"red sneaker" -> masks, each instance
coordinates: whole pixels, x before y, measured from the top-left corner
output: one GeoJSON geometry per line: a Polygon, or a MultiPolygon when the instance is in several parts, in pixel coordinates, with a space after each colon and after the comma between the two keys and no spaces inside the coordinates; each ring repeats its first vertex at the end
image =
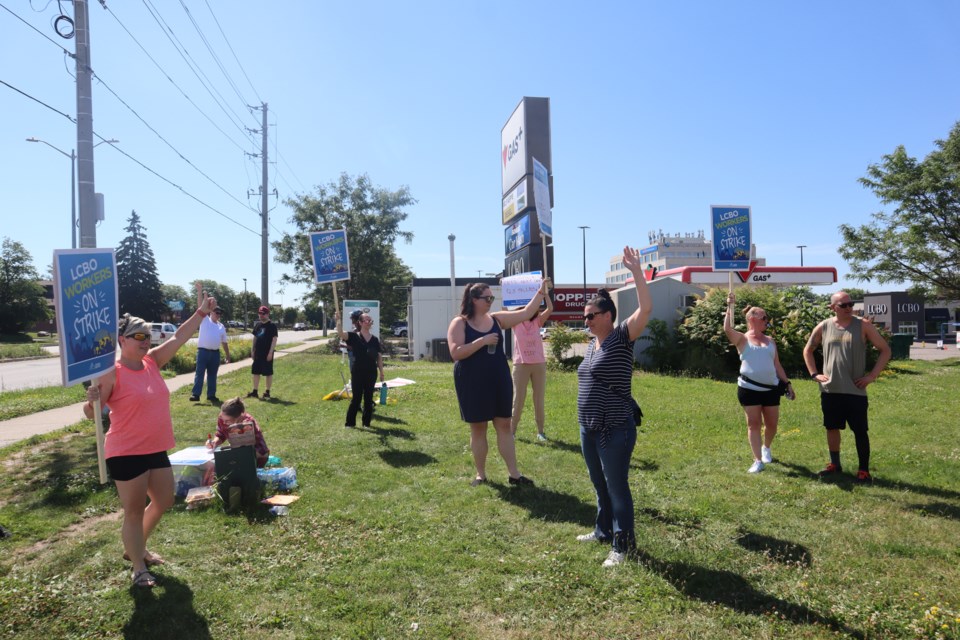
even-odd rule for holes
{"type": "Polygon", "coordinates": [[[865,484],[874,482],[873,481],[872,477],[868,471],[864,470],[859,470],[856,477],[856,482],[865,484]]]}
{"type": "Polygon", "coordinates": [[[831,462],[827,464],[825,468],[818,473],[821,478],[842,473],[842,467],[838,465],[831,462]]]}

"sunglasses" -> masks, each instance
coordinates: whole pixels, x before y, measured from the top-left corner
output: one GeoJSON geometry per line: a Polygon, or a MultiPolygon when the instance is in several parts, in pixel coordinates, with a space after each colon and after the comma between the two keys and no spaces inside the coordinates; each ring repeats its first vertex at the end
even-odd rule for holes
{"type": "Polygon", "coordinates": [[[608,311],[598,311],[600,312],[587,313],[582,317],[586,320],[591,321],[597,316],[603,313],[605,313],[608,311]]]}
{"type": "Polygon", "coordinates": [[[488,302],[490,304],[492,304],[496,298],[492,295],[487,295],[489,296],[476,296],[475,299],[480,300],[484,300],[488,302]]]}
{"type": "Polygon", "coordinates": [[[372,318],[364,318],[359,321],[362,323],[371,323],[373,322],[372,318]]]}
{"type": "Polygon", "coordinates": [[[844,303],[838,303],[836,306],[840,308],[848,309],[853,307],[855,303],[851,302],[848,302],[844,303]]]}
{"type": "Polygon", "coordinates": [[[140,332],[136,332],[123,337],[128,338],[138,341],[142,341],[150,337],[150,333],[140,332]]]}
{"type": "Polygon", "coordinates": [[[766,316],[759,316],[761,317],[756,317],[756,319],[764,322],[768,322],[768,317],[766,316]]]}

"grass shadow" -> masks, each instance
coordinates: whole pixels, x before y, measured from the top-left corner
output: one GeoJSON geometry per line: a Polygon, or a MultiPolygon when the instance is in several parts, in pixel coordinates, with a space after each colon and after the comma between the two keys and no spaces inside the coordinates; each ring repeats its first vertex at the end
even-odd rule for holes
{"type": "Polygon", "coordinates": [[[550,522],[566,522],[586,526],[592,526],[596,517],[596,505],[592,503],[587,503],[572,495],[534,486],[516,486],[489,482],[489,486],[495,489],[500,495],[501,499],[511,504],[527,510],[530,518],[550,522]]]}
{"type": "Polygon", "coordinates": [[[659,470],[659,466],[656,462],[648,460],[642,460],[642,459],[635,462],[631,462],[629,469],[640,472],[653,472],[659,470]]]}
{"type": "Polygon", "coordinates": [[[43,497],[40,501],[41,504],[54,507],[73,507],[87,501],[91,495],[103,490],[112,489],[112,484],[101,485],[99,481],[99,473],[95,464],[91,465],[89,460],[96,460],[96,447],[94,442],[80,451],[73,450],[70,455],[58,450],[48,452],[45,463],[37,467],[32,484],[42,487],[43,497]],[[77,462],[83,459],[87,462],[77,462]]]}
{"type": "Polygon", "coordinates": [[[134,603],[134,610],[130,619],[123,627],[124,638],[129,640],[158,639],[168,638],[172,639],[189,638],[193,640],[207,640],[211,638],[207,621],[193,609],[193,592],[185,583],[173,577],[155,574],[158,578],[158,586],[152,589],[142,589],[131,585],[130,590],[134,603]]]}
{"type": "Polygon", "coordinates": [[[260,402],[274,405],[285,406],[293,406],[297,404],[295,401],[285,400],[272,396],[269,398],[259,398],[260,402]]]}
{"type": "Polygon", "coordinates": [[[714,569],[705,566],[680,562],[669,562],[652,557],[643,550],[636,553],[639,562],[663,578],[686,596],[701,601],[708,605],[720,605],[741,613],[757,616],[768,616],[775,615],[785,621],[798,625],[816,624],[858,639],[864,638],[864,634],[845,624],[838,619],[818,612],[804,605],[794,603],[760,591],[742,576],[730,571],[714,569]]]}
{"type": "Polygon", "coordinates": [[[578,454],[578,455],[582,455],[582,449],[580,444],[578,441],[576,444],[564,442],[565,441],[551,439],[544,443],[536,443],[536,444],[548,446],[560,450],[578,454]]]}
{"type": "Polygon", "coordinates": [[[928,504],[917,504],[907,505],[906,508],[917,512],[923,515],[931,515],[960,521],[960,507],[942,502],[937,502],[928,504]]]}
{"type": "Polygon", "coordinates": [[[821,478],[818,472],[806,466],[782,461],[778,459],[774,462],[780,467],[788,471],[784,474],[788,477],[802,478],[834,485],[840,489],[846,491],[851,491],[856,484],[854,481],[854,476],[847,473],[842,473],[821,478]]]}
{"type": "Polygon", "coordinates": [[[403,451],[392,449],[391,450],[381,451],[378,454],[384,462],[393,467],[398,468],[405,468],[430,465],[437,462],[436,458],[428,454],[417,451],[403,451]]]}
{"type": "Polygon", "coordinates": [[[375,411],[371,419],[379,422],[383,422],[389,424],[401,424],[405,425],[408,424],[406,421],[395,417],[378,415],[375,411]]]}
{"type": "Polygon", "coordinates": [[[799,544],[769,536],[741,530],[736,542],[740,546],[749,551],[760,553],[778,562],[785,564],[794,564],[806,567],[811,566],[812,562],[809,550],[799,544]]]}
{"type": "Polygon", "coordinates": [[[651,519],[667,525],[695,529],[701,529],[701,520],[695,516],[688,519],[684,519],[666,514],[654,508],[648,507],[644,507],[636,510],[637,515],[643,515],[651,519]]]}

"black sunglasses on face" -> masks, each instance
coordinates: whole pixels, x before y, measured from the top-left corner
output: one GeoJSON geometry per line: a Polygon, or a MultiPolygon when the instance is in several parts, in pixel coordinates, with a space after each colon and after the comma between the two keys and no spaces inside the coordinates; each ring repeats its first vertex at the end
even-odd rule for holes
{"type": "Polygon", "coordinates": [[[855,303],[851,302],[848,302],[844,303],[839,303],[836,305],[840,308],[848,309],[853,307],[855,303]]]}
{"type": "Polygon", "coordinates": [[[494,302],[496,296],[490,295],[486,296],[478,296],[474,299],[480,300],[484,300],[491,304],[494,302]]]}
{"type": "Polygon", "coordinates": [[[595,317],[599,315],[599,314],[606,313],[606,311],[600,311],[598,312],[588,313],[583,316],[584,320],[592,321],[595,317]]]}
{"type": "Polygon", "coordinates": [[[150,334],[143,332],[136,332],[123,337],[128,338],[138,341],[143,341],[150,337],[150,334]]]}

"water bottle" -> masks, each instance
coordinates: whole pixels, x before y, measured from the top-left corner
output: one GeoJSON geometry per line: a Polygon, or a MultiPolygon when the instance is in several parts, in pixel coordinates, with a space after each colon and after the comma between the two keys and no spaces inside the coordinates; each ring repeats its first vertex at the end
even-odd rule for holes
{"type": "Polygon", "coordinates": [[[282,505],[277,505],[279,506],[274,506],[269,509],[269,513],[274,516],[285,516],[289,514],[289,507],[282,505]]]}
{"type": "Polygon", "coordinates": [[[492,343],[494,344],[488,344],[487,347],[487,353],[490,354],[495,354],[496,352],[497,347],[497,343],[492,343]]]}
{"type": "Polygon", "coordinates": [[[379,404],[382,405],[386,405],[387,403],[388,388],[386,383],[384,381],[381,385],[380,393],[380,397],[379,404]]]}

